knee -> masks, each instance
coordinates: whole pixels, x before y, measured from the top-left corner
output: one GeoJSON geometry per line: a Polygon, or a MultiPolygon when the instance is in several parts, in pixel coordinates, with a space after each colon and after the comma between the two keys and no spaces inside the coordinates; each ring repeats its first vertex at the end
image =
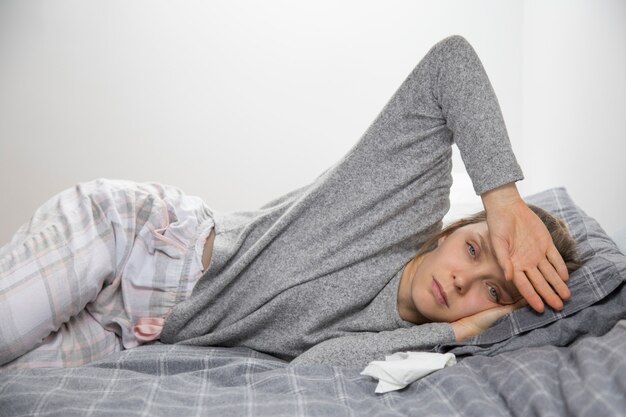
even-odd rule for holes
{"type": "Polygon", "coordinates": [[[70,192],[74,193],[81,199],[85,201],[91,201],[114,200],[114,196],[120,192],[133,187],[130,181],[104,178],[98,178],[88,181],[79,183],[74,187],[70,189],[70,192]]]}
{"type": "Polygon", "coordinates": [[[82,190],[90,190],[88,191],[99,190],[109,188],[119,188],[124,187],[123,181],[118,180],[114,180],[106,178],[98,178],[76,184],[76,187],[82,190]]]}

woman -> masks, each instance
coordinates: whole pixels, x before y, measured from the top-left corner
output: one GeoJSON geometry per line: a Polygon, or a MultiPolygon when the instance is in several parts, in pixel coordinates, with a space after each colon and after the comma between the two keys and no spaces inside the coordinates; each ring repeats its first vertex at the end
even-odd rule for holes
{"type": "Polygon", "coordinates": [[[216,213],[199,200],[169,186],[102,180],[79,185],[58,195],[43,206],[0,253],[1,350],[0,363],[9,366],[75,366],[148,341],[213,346],[244,346],[302,364],[315,362],[359,367],[394,351],[431,349],[436,344],[463,339],[486,329],[494,320],[518,306],[517,291],[532,308],[542,312],[543,300],[557,310],[568,297],[567,268],[542,220],[521,200],[514,183],[523,177],[511,149],[497,100],[477,55],[464,38],[455,35],[438,43],[423,58],[353,149],[312,183],[283,196],[252,212],[216,213]],[[458,145],[468,171],[486,209],[486,219],[439,236],[436,247],[426,240],[441,231],[441,220],[449,207],[452,141],[458,145]],[[450,262],[457,256],[470,256],[473,261],[450,262]]]}

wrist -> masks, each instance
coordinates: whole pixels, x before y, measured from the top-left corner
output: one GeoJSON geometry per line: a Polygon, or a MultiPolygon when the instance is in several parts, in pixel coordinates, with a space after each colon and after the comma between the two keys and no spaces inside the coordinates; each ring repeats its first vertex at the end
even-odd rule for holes
{"type": "Polygon", "coordinates": [[[515,183],[511,182],[498,187],[481,194],[481,198],[486,211],[489,212],[490,208],[496,208],[516,204],[523,201],[518,191],[515,183]]]}
{"type": "Polygon", "coordinates": [[[457,322],[452,322],[454,323],[450,323],[455,337],[455,341],[457,342],[461,342],[471,337],[471,335],[467,327],[457,322]]]}

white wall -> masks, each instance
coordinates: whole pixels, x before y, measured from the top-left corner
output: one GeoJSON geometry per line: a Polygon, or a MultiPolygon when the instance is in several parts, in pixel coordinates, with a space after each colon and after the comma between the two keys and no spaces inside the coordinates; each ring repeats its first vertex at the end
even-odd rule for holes
{"type": "Polygon", "coordinates": [[[310,181],[341,157],[358,139],[417,62],[435,42],[451,34],[460,33],[473,43],[492,77],[513,136],[519,137],[521,119],[520,52],[522,7],[520,2],[478,1],[468,4],[463,1],[262,1],[168,1],[6,0],[0,2],[0,186],[3,202],[0,223],[0,242],[6,242],[16,228],[50,195],[77,182],[102,177],[154,180],[177,185],[189,192],[204,197],[213,208],[225,210],[251,208],[310,181]]]}
{"type": "MultiPolygon", "coordinates": [[[[566,185],[585,208],[609,228],[626,222],[617,207],[609,206],[624,194],[602,192],[581,182],[578,161],[568,159],[571,152],[558,156],[559,171],[545,171],[545,160],[536,156],[536,144],[548,137],[555,147],[571,143],[572,135],[584,132],[594,137],[593,145],[617,138],[617,117],[598,119],[602,115],[624,113],[624,54],[623,3],[616,1],[559,2],[501,1],[324,0],[310,1],[191,1],[1,0],[0,5],[0,189],[1,195],[0,244],[5,243],[16,229],[47,197],[77,182],[102,177],[166,182],[204,198],[212,207],[222,210],[253,208],[278,195],[310,181],[342,156],[359,138],[415,64],[435,42],[451,34],[462,34],[472,43],[483,61],[500,101],[513,146],[528,177],[519,187],[529,192],[555,185],[566,185]],[[558,127],[551,127],[544,85],[562,82],[562,70],[571,64],[565,51],[558,61],[542,59],[553,36],[574,35],[591,45],[590,39],[600,39],[593,26],[578,26],[563,17],[565,8],[578,20],[589,14],[599,26],[622,30],[622,39],[611,38],[606,48],[586,51],[604,63],[619,63],[610,73],[593,63],[572,69],[572,79],[586,86],[561,98],[564,88],[553,90],[550,100],[563,110],[574,97],[589,98],[593,117],[585,119],[562,110],[558,127]],[[612,97],[599,103],[594,85],[612,97]],[[621,59],[608,56],[608,48],[621,48],[621,59]],[[558,19],[543,22],[543,11],[558,19]]],[[[467,178],[460,174],[461,165],[455,165],[457,213],[479,201],[466,190],[467,178]]],[[[607,171],[602,144],[592,166],[597,178],[624,186],[623,167],[618,181],[607,171]]]]}
{"type": "Polygon", "coordinates": [[[553,186],[565,185],[575,201],[589,214],[596,218],[610,234],[626,224],[626,143],[626,134],[623,128],[626,117],[626,0],[577,1],[567,0],[527,0],[524,5],[523,28],[523,140],[518,145],[523,156],[526,179],[519,184],[522,191],[530,192],[553,186]]]}

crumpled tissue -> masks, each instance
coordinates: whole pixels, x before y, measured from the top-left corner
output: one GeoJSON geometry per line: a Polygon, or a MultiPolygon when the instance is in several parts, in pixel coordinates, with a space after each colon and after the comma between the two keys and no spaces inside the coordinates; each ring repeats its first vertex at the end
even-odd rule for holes
{"type": "Polygon", "coordinates": [[[397,352],[387,357],[385,361],[372,361],[368,365],[360,374],[373,377],[379,380],[375,393],[383,393],[401,389],[413,382],[439,369],[456,364],[456,358],[454,354],[450,353],[445,354],[429,352],[397,352]]]}

